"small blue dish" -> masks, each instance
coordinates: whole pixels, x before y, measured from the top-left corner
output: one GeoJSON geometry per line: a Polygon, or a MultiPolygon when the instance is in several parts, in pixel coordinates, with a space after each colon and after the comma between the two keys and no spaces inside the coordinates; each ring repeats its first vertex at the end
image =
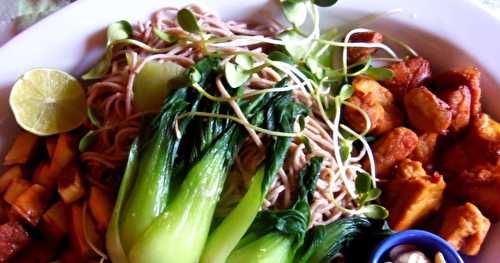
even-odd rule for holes
{"type": "Polygon", "coordinates": [[[405,244],[414,245],[425,254],[429,256],[433,256],[439,251],[442,253],[447,263],[464,263],[463,260],[453,247],[449,245],[447,241],[436,235],[426,231],[418,230],[407,230],[394,234],[380,243],[375,250],[370,261],[372,263],[382,263],[387,261],[389,252],[393,247],[405,244]]]}

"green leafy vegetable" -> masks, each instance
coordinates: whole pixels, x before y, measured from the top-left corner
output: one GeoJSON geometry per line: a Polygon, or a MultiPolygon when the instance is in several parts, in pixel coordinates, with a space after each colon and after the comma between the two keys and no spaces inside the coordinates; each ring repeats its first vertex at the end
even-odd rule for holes
{"type": "Polygon", "coordinates": [[[179,10],[177,14],[177,21],[180,27],[184,30],[191,33],[199,33],[202,31],[201,30],[196,17],[189,9],[184,8],[180,10],[179,10]]]}
{"type": "Polygon", "coordinates": [[[311,164],[303,171],[299,175],[298,188],[298,199],[290,209],[279,211],[264,211],[260,212],[246,236],[238,247],[232,251],[226,262],[232,263],[241,262],[267,262],[271,263],[290,262],[293,258],[298,249],[302,246],[308,227],[310,218],[309,211],[309,202],[313,192],[316,188],[316,184],[319,174],[322,159],[317,157],[311,158],[311,164]]]}
{"type": "Polygon", "coordinates": [[[237,88],[244,84],[249,78],[250,78],[251,74],[238,66],[230,62],[226,62],[224,70],[225,70],[225,76],[227,81],[232,88],[237,88]]]}
{"type": "Polygon", "coordinates": [[[394,77],[394,73],[392,70],[384,68],[379,68],[369,67],[364,73],[374,79],[380,81],[391,79],[394,77]]]}
{"type": "MultiPolygon", "coordinates": [[[[350,217],[337,220],[327,225],[316,226],[307,233],[306,239],[304,245],[296,255],[294,262],[299,263],[317,263],[328,262],[340,252],[347,252],[360,253],[364,256],[369,256],[373,247],[382,239],[392,234],[392,231],[385,229],[377,222],[373,222],[367,219],[359,217],[350,217]],[[354,242],[359,243],[357,246],[351,246],[354,242]]],[[[351,262],[366,262],[366,260],[359,261],[353,260],[347,256],[351,262]]]]}
{"type": "Polygon", "coordinates": [[[97,134],[95,131],[91,130],[90,130],[80,139],[79,146],[79,150],[80,152],[84,152],[88,150],[88,148],[94,144],[97,140],[97,134]]]}
{"type": "MultiPolygon", "coordinates": [[[[201,262],[212,263],[224,263],[231,252],[237,245],[254,220],[271,185],[277,175],[278,170],[282,167],[292,138],[284,137],[277,138],[273,137],[267,148],[265,164],[258,169],[251,183],[247,192],[237,205],[214,231],[209,237],[202,256],[201,262]]],[[[298,116],[304,117],[308,114],[308,110],[302,105],[294,102],[290,91],[286,94],[281,94],[273,102],[271,106],[267,109],[265,122],[267,129],[288,132],[293,131],[293,125],[298,116]]],[[[274,87],[280,87],[286,84],[286,80],[278,83],[274,87]]]]}
{"type": "Polygon", "coordinates": [[[295,27],[298,27],[302,25],[305,21],[307,17],[307,8],[304,1],[291,1],[287,0],[289,1],[283,1],[281,4],[283,12],[288,21],[292,23],[295,27]]]}
{"type": "Polygon", "coordinates": [[[159,37],[159,38],[167,43],[172,43],[177,41],[177,38],[175,36],[162,31],[158,28],[154,27],[153,30],[154,34],[159,37]]]}
{"type": "Polygon", "coordinates": [[[136,76],[133,84],[134,98],[133,102],[134,104],[134,110],[139,112],[159,110],[164,101],[164,100],[171,91],[176,88],[177,84],[182,76],[185,69],[181,66],[175,63],[167,61],[162,63],[152,61],[146,63],[139,73],[136,76]]]}
{"type": "Polygon", "coordinates": [[[302,43],[298,41],[300,41],[304,42],[304,37],[295,31],[285,31],[279,35],[278,38],[284,41],[289,43],[288,45],[284,46],[285,49],[293,59],[294,61],[299,62],[305,57],[309,48],[309,44],[307,43],[302,43]]]}

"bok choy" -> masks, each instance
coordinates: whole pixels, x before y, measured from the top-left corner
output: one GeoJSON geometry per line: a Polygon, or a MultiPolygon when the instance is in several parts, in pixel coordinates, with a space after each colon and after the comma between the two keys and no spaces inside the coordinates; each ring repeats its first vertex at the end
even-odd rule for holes
{"type": "Polygon", "coordinates": [[[302,246],[310,221],[309,202],[316,187],[316,182],[318,178],[322,159],[318,157],[313,157],[308,167],[300,173],[299,180],[298,199],[291,208],[283,211],[270,211],[268,210],[260,212],[247,233],[243,238],[238,245],[230,254],[226,262],[231,263],[247,262],[248,263],[281,263],[292,262],[296,252],[302,246]]]}
{"type": "MultiPolygon", "coordinates": [[[[248,229],[254,220],[263,202],[265,197],[279,170],[282,166],[291,141],[291,137],[272,137],[266,152],[266,160],[265,164],[258,168],[246,194],[242,198],[238,204],[210,235],[201,258],[201,262],[210,263],[224,263],[231,252],[236,246],[248,229]]],[[[294,123],[299,116],[305,117],[309,111],[301,104],[295,103],[290,93],[289,93],[277,100],[269,107],[265,115],[266,119],[266,128],[270,130],[277,130],[285,132],[292,132],[294,123]]]]}

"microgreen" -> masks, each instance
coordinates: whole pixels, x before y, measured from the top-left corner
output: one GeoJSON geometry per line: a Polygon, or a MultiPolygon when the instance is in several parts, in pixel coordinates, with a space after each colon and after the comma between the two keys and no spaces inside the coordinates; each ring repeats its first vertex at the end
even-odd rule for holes
{"type": "Polygon", "coordinates": [[[189,9],[183,8],[177,14],[177,21],[180,27],[184,30],[191,33],[199,33],[202,31],[201,30],[196,17],[189,9]]]}
{"type": "Polygon", "coordinates": [[[270,53],[269,52],[268,59],[275,61],[279,61],[284,62],[289,64],[293,64],[294,63],[291,57],[282,52],[278,51],[274,51],[270,53]]]}
{"type": "Polygon", "coordinates": [[[250,77],[251,73],[241,68],[241,67],[230,62],[226,62],[224,70],[226,79],[229,84],[232,88],[237,88],[244,84],[250,77]]]}
{"type": "Polygon", "coordinates": [[[111,66],[113,42],[118,40],[127,39],[132,35],[132,27],[129,22],[122,20],[113,23],[107,27],[107,45],[105,53],[103,57],[97,64],[81,77],[86,80],[92,80],[99,79],[105,76],[111,66]]]}
{"type": "Polygon", "coordinates": [[[358,194],[362,194],[366,193],[371,189],[372,185],[372,183],[370,175],[366,173],[358,173],[356,177],[355,183],[356,191],[358,194]]]}
{"type": "MultiPolygon", "coordinates": [[[[284,46],[285,49],[289,54],[295,61],[302,61],[302,60],[307,53],[308,49],[308,43],[302,43],[300,44],[288,44],[284,46]]],[[[303,39],[305,38],[295,31],[285,31],[279,35],[278,38],[285,42],[292,43],[296,43],[305,40],[303,39]]]]}
{"type": "Polygon", "coordinates": [[[235,58],[234,60],[238,66],[245,70],[250,70],[252,67],[254,62],[252,57],[250,55],[244,54],[238,54],[235,58]]]}
{"type": "Polygon", "coordinates": [[[364,73],[374,79],[377,80],[381,81],[391,79],[394,77],[394,73],[392,70],[384,68],[381,68],[369,67],[364,73]]]}
{"type": "Polygon", "coordinates": [[[90,107],[87,107],[87,115],[89,119],[89,120],[92,124],[93,125],[97,127],[101,127],[101,124],[94,109],[90,107]]]}
{"type": "Polygon", "coordinates": [[[154,27],[153,30],[154,34],[160,38],[162,40],[168,43],[172,43],[176,41],[177,41],[177,39],[176,37],[172,35],[162,31],[158,28],[154,27]]]}
{"type": "Polygon", "coordinates": [[[382,206],[375,204],[371,204],[362,208],[363,214],[367,217],[373,219],[384,219],[388,217],[389,213],[387,209],[382,206]]]}
{"type": "Polygon", "coordinates": [[[88,150],[97,140],[97,132],[93,130],[90,130],[80,139],[79,146],[78,145],[79,149],[80,152],[84,152],[88,150]]]}
{"type": "Polygon", "coordinates": [[[111,24],[107,29],[107,45],[110,45],[113,41],[118,40],[125,39],[129,38],[132,34],[132,27],[129,22],[128,22],[124,20],[120,20],[111,24]]]}
{"type": "Polygon", "coordinates": [[[304,1],[292,1],[288,0],[281,3],[283,13],[288,21],[294,25],[296,27],[298,27],[302,25],[305,21],[307,17],[307,9],[304,1]]]}
{"type": "Polygon", "coordinates": [[[353,89],[352,85],[348,84],[344,84],[341,88],[338,97],[339,95],[340,100],[343,101],[349,98],[353,95],[353,89]]]}

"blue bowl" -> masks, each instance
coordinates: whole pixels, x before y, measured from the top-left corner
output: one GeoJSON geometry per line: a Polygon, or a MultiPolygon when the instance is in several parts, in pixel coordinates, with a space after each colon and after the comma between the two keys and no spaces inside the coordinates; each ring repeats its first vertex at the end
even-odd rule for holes
{"type": "Polygon", "coordinates": [[[426,231],[418,230],[406,230],[393,235],[383,241],[378,245],[373,254],[370,261],[372,263],[384,263],[388,258],[389,251],[396,246],[405,244],[414,245],[421,251],[428,256],[432,256],[439,251],[442,253],[447,263],[464,263],[463,260],[453,247],[449,245],[447,241],[436,235],[426,231]]]}

